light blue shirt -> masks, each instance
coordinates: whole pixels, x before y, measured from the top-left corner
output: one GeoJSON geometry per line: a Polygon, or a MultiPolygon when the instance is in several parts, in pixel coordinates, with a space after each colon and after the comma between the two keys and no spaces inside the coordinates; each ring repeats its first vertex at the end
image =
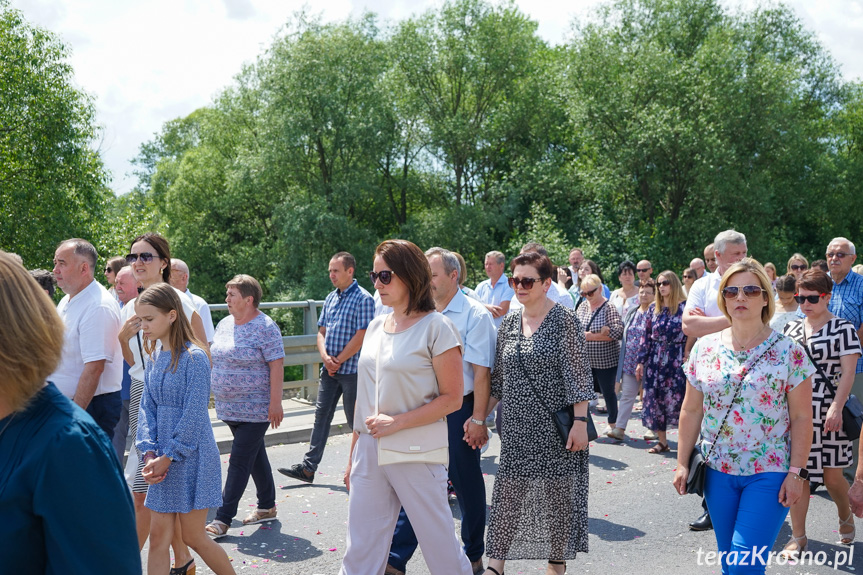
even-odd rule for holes
{"type": "MultiPolygon", "coordinates": [[[[515,296],[514,291],[509,285],[507,276],[503,273],[493,286],[490,278],[478,284],[475,291],[477,296],[481,302],[485,304],[498,306],[503,302],[509,301],[515,296]]],[[[494,327],[497,328],[503,320],[504,316],[492,319],[494,327]]]]}
{"type": "Polygon", "coordinates": [[[474,390],[474,372],[471,364],[489,368],[493,367],[496,343],[496,330],[492,320],[492,315],[483,304],[464,295],[461,291],[457,290],[455,294],[443,311],[443,315],[453,323],[461,336],[463,343],[463,356],[464,394],[466,395],[474,390]]]}

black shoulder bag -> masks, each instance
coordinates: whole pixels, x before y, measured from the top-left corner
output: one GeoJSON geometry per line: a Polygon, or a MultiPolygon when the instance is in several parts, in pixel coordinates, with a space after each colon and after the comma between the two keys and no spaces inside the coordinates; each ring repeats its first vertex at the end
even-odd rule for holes
{"type": "MultiPolygon", "coordinates": [[[[574,423],[574,417],[573,406],[569,405],[556,411],[552,411],[534,385],[535,380],[523,364],[521,356],[521,343],[522,333],[521,312],[519,315],[519,323],[518,338],[516,346],[517,356],[518,362],[531,384],[531,389],[541,404],[551,415],[556,428],[565,448],[571,430],[574,423]]],[[[598,439],[598,434],[591,416],[588,409],[586,417],[588,442],[598,439]]]]}
{"type": "Polygon", "coordinates": [[[707,467],[706,462],[710,457],[716,446],[718,438],[724,426],[728,416],[743,386],[743,381],[747,375],[755,365],[763,359],[766,355],[784,336],[779,335],[773,343],[760,355],[753,361],[748,364],[742,371],[739,383],[726,413],[718,429],[717,434],[706,457],[702,454],[701,445],[701,441],[696,442],[689,459],[688,475],[686,485],[686,490],[687,494],[695,494],[699,496],[703,496],[707,467]]]}

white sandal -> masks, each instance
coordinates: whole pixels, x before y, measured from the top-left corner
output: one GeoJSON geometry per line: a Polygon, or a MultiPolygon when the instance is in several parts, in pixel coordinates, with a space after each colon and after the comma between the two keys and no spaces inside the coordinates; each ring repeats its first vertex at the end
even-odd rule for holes
{"type": "Polygon", "coordinates": [[[204,528],[209,536],[213,539],[217,539],[226,536],[229,528],[229,526],[223,522],[219,520],[214,520],[204,528]]]}
{"type": "Polygon", "coordinates": [[[845,520],[840,519],[839,530],[840,540],[836,543],[845,546],[851,546],[854,542],[856,534],[856,526],[854,520],[854,514],[849,510],[849,517],[845,520]],[[852,526],[852,531],[844,533],[841,532],[841,526],[852,526]]]}
{"type": "Polygon", "coordinates": [[[800,554],[804,553],[808,546],[808,538],[805,534],[799,537],[796,537],[792,535],[790,540],[779,554],[782,557],[787,560],[797,560],[800,554]],[[788,549],[791,544],[797,545],[795,549],[788,549]],[[800,542],[805,539],[806,543],[801,546],[800,542]]]}

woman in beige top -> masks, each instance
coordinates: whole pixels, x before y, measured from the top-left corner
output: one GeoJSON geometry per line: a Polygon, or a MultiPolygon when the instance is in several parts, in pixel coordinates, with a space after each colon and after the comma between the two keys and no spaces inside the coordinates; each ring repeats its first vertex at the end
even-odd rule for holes
{"type": "MultiPolygon", "coordinates": [[[[403,463],[379,464],[379,440],[402,431],[435,423],[460,407],[463,394],[461,342],[457,329],[447,318],[436,312],[431,293],[431,271],[425,256],[417,246],[405,240],[387,240],[377,247],[371,277],[384,305],[393,308],[392,313],[376,317],[366,330],[358,366],[357,398],[350,455],[344,481],[350,491],[347,546],[339,575],[364,575],[384,572],[399,511],[402,505],[410,519],[431,575],[472,575],[471,566],[456,537],[446,493],[447,470],[442,463],[403,463]]],[[[447,426],[430,426],[426,435],[416,440],[418,447],[447,447],[447,426]]]]}

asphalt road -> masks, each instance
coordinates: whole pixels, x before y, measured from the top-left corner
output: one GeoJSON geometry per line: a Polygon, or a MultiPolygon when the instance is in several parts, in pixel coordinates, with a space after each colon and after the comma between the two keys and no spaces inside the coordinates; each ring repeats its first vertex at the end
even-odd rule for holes
{"type": "MultiPolygon", "coordinates": [[[[640,438],[644,430],[635,420],[629,424],[628,440],[621,444],[605,438],[592,443],[590,450],[589,552],[568,563],[568,573],[614,575],[630,573],[649,575],[720,574],[720,567],[706,564],[707,553],[717,550],[713,532],[689,532],[687,524],[701,514],[700,500],[693,496],[678,496],[670,484],[677,461],[674,451],[660,455],[647,454],[648,443],[640,438]]],[[[308,444],[276,445],[267,449],[276,479],[279,520],[267,524],[244,527],[236,519],[227,537],[218,540],[232,559],[238,573],[261,575],[337,575],[345,546],[348,496],[341,480],[349,446],[349,435],[331,437],[314,485],[302,484],[278,474],[275,470],[300,461],[308,444]]],[[[836,574],[833,563],[838,559],[847,562],[849,548],[836,545],[838,525],[835,507],[822,488],[812,498],[807,526],[811,548],[825,564],[801,566],[768,566],[768,574],[836,574]]],[[[482,459],[489,504],[501,445],[496,434],[482,459]]],[[[545,573],[545,564],[537,561],[508,561],[505,572],[510,575],[545,573]]],[[[838,567],[838,572],[863,573],[863,545],[856,543],[850,565],[838,567]]],[[[409,575],[429,575],[419,550],[408,566],[409,575]]],[[[256,504],[251,480],[240,506],[240,519],[256,504]]],[[[786,520],[773,550],[779,551],[790,536],[790,522],[786,520]]],[[[198,574],[212,572],[198,559],[198,574]]],[[[672,451],[676,446],[676,432],[668,433],[672,451]]],[[[604,429],[604,419],[595,416],[598,429],[604,429]]],[[[454,522],[458,522],[457,504],[452,503],[454,522]]],[[[224,478],[228,456],[222,456],[224,478]]]]}

